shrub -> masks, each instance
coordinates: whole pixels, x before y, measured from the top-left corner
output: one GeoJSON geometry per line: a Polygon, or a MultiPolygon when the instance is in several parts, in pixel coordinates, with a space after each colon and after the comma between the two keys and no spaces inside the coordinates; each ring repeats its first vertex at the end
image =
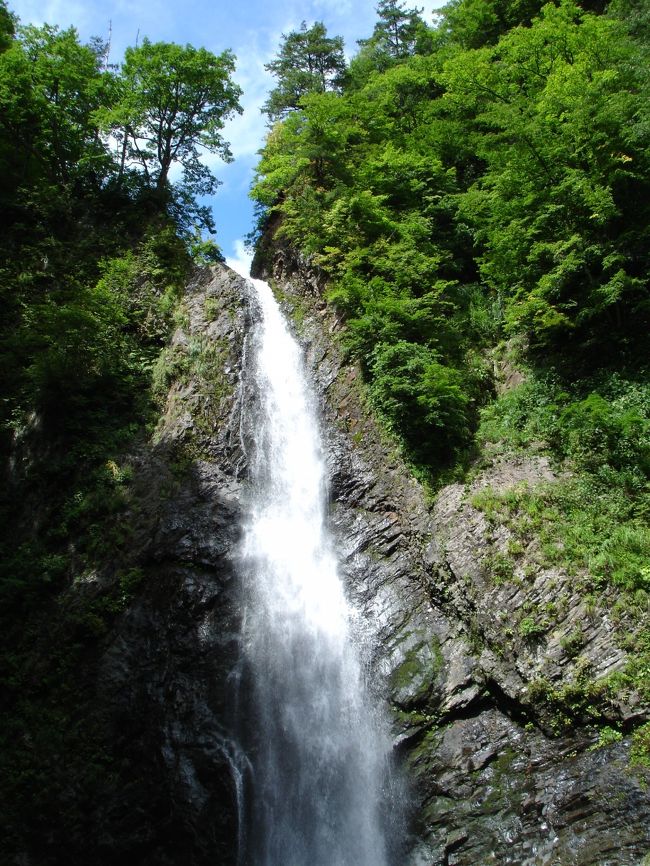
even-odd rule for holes
{"type": "Polygon", "coordinates": [[[591,747],[591,751],[609,746],[621,741],[623,737],[622,733],[608,726],[604,726],[600,731],[598,741],[591,747]]]}
{"type": "Polygon", "coordinates": [[[531,616],[523,618],[519,624],[519,632],[522,638],[532,641],[538,638],[546,632],[547,626],[543,623],[539,622],[531,616]]]}
{"type": "Polygon", "coordinates": [[[470,396],[464,388],[463,377],[460,371],[442,364],[432,350],[420,345],[401,340],[393,345],[380,344],[373,354],[371,364],[372,381],[370,387],[371,398],[392,429],[403,436],[412,452],[429,464],[440,464],[448,460],[468,442],[470,428],[470,396]]]}
{"type": "Polygon", "coordinates": [[[560,413],[556,430],[556,442],[558,449],[587,470],[594,470],[606,463],[617,469],[639,466],[647,474],[650,470],[650,446],[649,442],[650,424],[647,419],[633,409],[622,410],[615,404],[603,398],[597,393],[591,393],[585,400],[571,404],[560,413]]]}
{"type": "Polygon", "coordinates": [[[650,722],[637,729],[634,733],[632,739],[632,744],[630,752],[630,762],[632,766],[640,766],[650,768],[650,722]]]}

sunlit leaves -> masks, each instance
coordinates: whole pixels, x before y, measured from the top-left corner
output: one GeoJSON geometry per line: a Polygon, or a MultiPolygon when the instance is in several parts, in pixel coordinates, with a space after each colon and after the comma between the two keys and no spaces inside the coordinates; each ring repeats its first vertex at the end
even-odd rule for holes
{"type": "Polygon", "coordinates": [[[203,49],[169,43],[152,43],[145,38],[140,46],[127,49],[118,80],[116,98],[110,107],[97,112],[97,119],[105,130],[114,132],[123,145],[123,169],[125,160],[140,167],[148,180],[159,192],[167,187],[171,166],[177,162],[184,170],[186,183],[195,195],[215,192],[215,178],[199,160],[201,149],[218,154],[226,161],[231,158],[228,144],[220,134],[225,122],[235,111],[241,111],[238,100],[242,91],[231,79],[234,68],[234,57],[228,50],[217,56],[203,49]]]}
{"type": "Polygon", "coordinates": [[[631,241],[638,248],[638,231],[645,232],[640,213],[628,210],[631,174],[647,187],[649,167],[644,149],[639,148],[639,126],[647,112],[647,99],[641,95],[634,45],[626,39],[623,26],[615,20],[585,14],[570,2],[546,6],[530,28],[512,30],[496,46],[458,56],[447,63],[444,76],[448,87],[444,100],[471,125],[478,152],[488,168],[460,203],[461,212],[473,223],[484,247],[480,272],[495,290],[513,298],[506,317],[512,328],[525,328],[538,342],[557,338],[577,325],[583,328],[599,327],[604,315],[608,329],[621,324],[624,309],[639,303],[641,288],[634,264],[620,265],[615,275],[607,263],[619,244],[631,241]],[[615,320],[609,318],[608,305],[617,309],[615,320]]]}
{"type": "Polygon", "coordinates": [[[441,363],[436,353],[418,344],[402,340],[392,344],[378,343],[372,354],[370,364],[373,377],[370,392],[375,404],[394,430],[403,436],[419,459],[432,464],[443,462],[452,450],[465,442],[469,434],[469,398],[461,372],[441,363]]]}
{"type": "Polygon", "coordinates": [[[111,95],[111,77],[102,72],[96,55],[90,48],[80,45],[76,31],[72,28],[63,31],[45,24],[42,28],[30,26],[21,29],[9,48],[0,54],[0,149],[9,148],[7,169],[22,184],[40,174],[45,174],[49,182],[61,184],[81,183],[98,186],[101,178],[109,169],[110,158],[98,136],[93,114],[111,95]]]}
{"type": "MultiPolygon", "coordinates": [[[[618,5],[620,17],[592,14],[571,0],[542,4],[536,1],[461,0],[448,5],[429,39],[430,53],[381,54],[371,38],[352,62],[344,93],[304,97],[299,111],[273,132],[263,153],[256,197],[282,215],[280,231],[314,258],[330,277],[329,297],[347,317],[349,348],[364,364],[377,401],[383,387],[399,401],[392,377],[376,360],[376,347],[404,342],[437,354],[443,366],[463,372],[470,419],[482,373],[475,348],[500,336],[521,334],[531,349],[561,351],[570,346],[576,358],[592,356],[601,364],[648,331],[650,250],[650,99],[645,46],[629,37],[631,20],[622,15],[623,0],[618,5]]],[[[409,365],[424,358],[411,348],[409,365]]],[[[418,388],[424,393],[424,377],[417,375],[418,388]]]]}

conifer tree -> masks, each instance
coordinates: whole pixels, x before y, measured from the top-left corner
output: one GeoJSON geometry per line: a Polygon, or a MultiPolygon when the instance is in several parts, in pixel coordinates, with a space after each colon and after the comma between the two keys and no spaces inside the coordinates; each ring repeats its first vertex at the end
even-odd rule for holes
{"type": "Polygon", "coordinates": [[[277,59],[264,67],[279,79],[277,87],[270,92],[269,97],[262,110],[268,115],[271,121],[282,119],[292,110],[299,108],[301,98],[309,93],[316,93],[339,89],[346,69],[342,37],[328,37],[326,28],[322,22],[316,22],[309,29],[303,20],[300,30],[284,35],[277,59]]]}
{"type": "Polygon", "coordinates": [[[401,0],[379,0],[376,9],[379,19],[375,26],[372,36],[367,40],[360,40],[359,43],[362,47],[366,46],[375,52],[384,54],[393,59],[401,59],[414,53],[418,36],[424,26],[421,16],[423,9],[408,9],[401,0]]]}

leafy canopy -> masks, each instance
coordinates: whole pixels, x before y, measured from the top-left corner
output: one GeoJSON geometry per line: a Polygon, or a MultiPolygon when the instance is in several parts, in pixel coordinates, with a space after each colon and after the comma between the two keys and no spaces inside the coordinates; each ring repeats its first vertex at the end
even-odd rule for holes
{"type": "Polygon", "coordinates": [[[117,85],[117,98],[113,106],[97,113],[103,129],[112,133],[121,145],[121,173],[128,164],[141,168],[148,183],[160,193],[169,187],[169,174],[173,164],[177,163],[182,167],[184,184],[195,195],[212,194],[216,187],[216,179],[200,160],[200,154],[203,150],[220,155],[226,162],[232,159],[229,147],[221,134],[225,121],[235,112],[242,112],[238,101],[242,90],[230,79],[234,69],[234,57],[229,50],[217,56],[204,49],[159,42],[154,44],[145,38],[139,47],[127,49],[117,85]]]}
{"type": "Polygon", "coordinates": [[[285,119],[271,131],[258,168],[253,194],[281,233],[322,267],[329,279],[330,298],[347,318],[348,347],[361,360],[374,400],[412,448],[432,461],[451,459],[490,395],[490,377],[482,354],[501,337],[520,339],[537,359],[560,356],[578,369],[644,355],[650,330],[650,162],[648,156],[650,85],[644,4],[635,0],[616,0],[610,14],[594,14],[599,4],[562,0],[542,6],[538,0],[453,0],[430,29],[402,2],[380,2],[375,30],[352,61],[341,89],[303,94],[285,119]],[[447,381],[463,389],[466,399],[448,428],[456,434],[445,439],[440,426],[421,424],[429,378],[419,373],[432,363],[450,368],[447,381]],[[428,435],[440,443],[438,450],[419,440],[428,435]],[[400,340],[401,349],[384,354],[400,340]]]}

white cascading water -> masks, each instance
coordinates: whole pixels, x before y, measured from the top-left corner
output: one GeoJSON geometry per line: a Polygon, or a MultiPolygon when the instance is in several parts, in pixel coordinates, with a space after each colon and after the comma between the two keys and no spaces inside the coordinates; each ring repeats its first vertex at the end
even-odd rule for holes
{"type": "Polygon", "coordinates": [[[288,330],[268,284],[251,279],[260,316],[252,336],[255,373],[254,446],[251,469],[253,493],[242,553],[245,593],[244,659],[250,696],[246,714],[256,730],[248,734],[249,772],[243,849],[239,857],[243,866],[388,866],[387,797],[390,742],[378,708],[372,706],[351,632],[352,612],[347,603],[325,525],[325,481],[315,409],[303,376],[300,350],[288,330]]]}

